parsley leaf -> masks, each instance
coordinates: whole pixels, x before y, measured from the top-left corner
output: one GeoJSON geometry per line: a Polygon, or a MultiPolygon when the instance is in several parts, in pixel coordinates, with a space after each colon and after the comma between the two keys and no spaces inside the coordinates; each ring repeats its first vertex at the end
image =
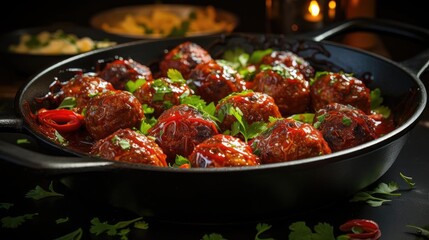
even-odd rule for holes
{"type": "Polygon", "coordinates": [[[231,115],[235,117],[237,121],[232,124],[230,134],[233,136],[238,135],[236,134],[241,133],[243,136],[246,143],[249,139],[256,137],[258,134],[267,129],[267,123],[263,122],[253,122],[253,123],[249,125],[245,119],[243,119],[243,112],[237,107],[234,108],[231,104],[226,104],[226,114],[231,115]]]}
{"type": "Polygon", "coordinates": [[[130,80],[125,83],[125,90],[129,91],[129,92],[133,93],[140,87],[146,83],[146,81],[147,80],[139,78],[141,79],[134,80],[136,81],[130,80]]]}
{"type": "Polygon", "coordinates": [[[20,216],[12,217],[10,216],[4,217],[1,219],[2,227],[5,228],[17,228],[28,220],[32,219],[33,217],[38,215],[38,213],[33,213],[31,214],[25,214],[20,216]]]}
{"type": "Polygon", "coordinates": [[[60,109],[72,109],[72,108],[76,107],[77,103],[76,98],[74,97],[66,97],[60,104],[57,108],[60,109]]]}
{"type": "Polygon", "coordinates": [[[413,188],[415,186],[415,182],[412,181],[412,177],[405,176],[403,173],[400,173],[400,175],[404,180],[410,187],[411,188],[413,188]]]}
{"type": "Polygon", "coordinates": [[[381,114],[384,118],[388,118],[390,116],[391,112],[389,107],[382,105],[384,99],[383,98],[381,95],[381,90],[378,88],[376,88],[372,90],[371,89],[370,94],[371,110],[376,113],[381,114]]]}
{"type": "Polygon", "coordinates": [[[22,139],[17,139],[17,144],[27,144],[31,142],[28,140],[29,139],[24,138],[22,139]]]}
{"type": "Polygon", "coordinates": [[[128,221],[122,221],[118,222],[115,224],[110,224],[106,222],[100,222],[99,218],[92,218],[91,223],[90,232],[98,236],[99,235],[103,233],[105,233],[110,236],[115,236],[115,235],[124,237],[129,232],[129,228],[128,230],[126,230],[128,225],[138,222],[140,223],[137,226],[141,227],[145,224],[139,220],[143,220],[143,217],[139,217],[128,221]]]}
{"type": "Polygon", "coordinates": [[[301,114],[295,114],[288,117],[289,118],[305,123],[313,124],[314,116],[316,114],[312,113],[303,113],[301,114]]]}
{"type": "Polygon", "coordinates": [[[186,84],[186,80],[184,79],[182,74],[181,73],[181,72],[176,69],[174,69],[170,68],[169,70],[168,68],[167,74],[168,78],[174,82],[180,83],[182,84],[186,84]]]}
{"type": "Polygon", "coordinates": [[[307,226],[305,222],[301,221],[300,222],[296,222],[291,224],[289,228],[291,231],[289,235],[289,240],[308,240],[312,239],[329,240],[335,240],[335,237],[333,231],[333,227],[330,225],[326,223],[318,223],[314,228],[314,232],[307,226]]]}
{"type": "Polygon", "coordinates": [[[269,230],[269,229],[273,226],[265,223],[258,223],[256,227],[257,232],[255,238],[255,240],[275,240],[272,238],[260,238],[259,236],[263,233],[269,230]]]}
{"type": "Polygon", "coordinates": [[[212,233],[208,235],[206,233],[202,238],[202,240],[227,240],[221,235],[216,233],[212,233]]]}
{"type": "Polygon", "coordinates": [[[49,190],[48,191],[44,189],[38,185],[35,188],[35,189],[28,191],[25,196],[26,198],[30,198],[36,200],[38,200],[49,197],[64,196],[63,194],[55,192],[53,188],[53,183],[52,180],[49,186],[49,190]]]}
{"type": "Polygon", "coordinates": [[[175,163],[172,166],[177,168],[185,164],[191,165],[189,159],[180,155],[176,155],[175,159],[175,163]]]}
{"type": "Polygon", "coordinates": [[[67,217],[63,218],[59,218],[55,221],[57,225],[58,224],[64,223],[69,221],[69,218],[67,217]]]}
{"type": "Polygon", "coordinates": [[[3,202],[1,203],[0,204],[0,209],[6,209],[7,210],[13,206],[15,205],[13,203],[9,203],[3,202]]]}
{"type": "Polygon", "coordinates": [[[82,228],[78,228],[78,229],[70,233],[55,239],[53,240],[78,240],[82,239],[82,237],[83,233],[82,228]]]}
{"type": "Polygon", "coordinates": [[[418,232],[418,234],[427,238],[429,238],[429,231],[428,227],[427,229],[420,227],[412,225],[405,225],[408,227],[416,229],[418,232]]]}

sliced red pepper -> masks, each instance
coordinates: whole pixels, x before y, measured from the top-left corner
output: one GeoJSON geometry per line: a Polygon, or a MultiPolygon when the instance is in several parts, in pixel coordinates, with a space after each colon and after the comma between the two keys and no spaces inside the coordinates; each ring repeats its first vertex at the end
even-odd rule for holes
{"type": "Polygon", "coordinates": [[[55,129],[60,132],[70,132],[78,130],[82,126],[84,117],[81,115],[71,110],[65,109],[54,109],[52,110],[40,109],[37,115],[38,120],[41,124],[49,126],[55,129]]]}
{"type": "Polygon", "coordinates": [[[339,227],[340,230],[344,232],[353,232],[351,233],[346,234],[350,239],[351,240],[365,239],[366,240],[376,240],[380,238],[381,236],[381,232],[377,223],[371,220],[363,219],[352,219],[343,224],[339,227]],[[358,229],[360,231],[355,231],[358,229]]]}

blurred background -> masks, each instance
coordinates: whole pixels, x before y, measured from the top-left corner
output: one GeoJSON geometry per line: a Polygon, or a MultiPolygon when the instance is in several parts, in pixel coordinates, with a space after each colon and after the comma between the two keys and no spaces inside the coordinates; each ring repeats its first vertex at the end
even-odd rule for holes
{"type": "MultiPolygon", "coordinates": [[[[166,3],[200,5],[211,5],[231,12],[239,16],[240,22],[235,31],[246,32],[261,32],[290,33],[294,30],[288,24],[304,18],[306,5],[310,4],[312,0],[254,0],[250,1],[240,0],[168,0],[144,1],[130,0],[114,1],[110,0],[96,1],[72,0],[74,1],[31,1],[27,2],[13,1],[8,3],[9,7],[1,9],[0,31],[5,32],[17,29],[50,24],[54,22],[71,22],[88,27],[91,16],[101,11],[121,6],[160,3],[166,3]]],[[[396,20],[422,27],[429,28],[429,22],[426,17],[427,11],[423,6],[424,1],[359,0],[319,0],[315,1],[320,5],[322,17],[320,27],[336,21],[340,21],[349,18],[360,16],[383,18],[396,20]]],[[[310,30],[314,27],[306,26],[299,31],[310,30]]]]}
{"type": "MultiPolygon", "coordinates": [[[[292,35],[310,32],[316,30],[321,29],[332,24],[356,17],[367,17],[394,20],[424,28],[429,28],[429,23],[426,19],[426,9],[423,5],[424,1],[361,0],[255,0],[251,1],[237,0],[170,0],[142,1],[132,0],[114,1],[110,0],[100,1],[91,1],[76,0],[72,1],[32,1],[28,2],[12,1],[7,8],[3,8],[0,23],[0,33],[6,33],[17,29],[50,25],[54,23],[72,23],[81,26],[90,27],[90,19],[96,14],[103,11],[123,6],[163,3],[170,4],[185,4],[206,6],[210,5],[225,10],[234,14],[238,17],[239,21],[234,31],[239,32],[262,33],[278,33],[292,35]]],[[[355,33],[344,36],[340,36],[333,40],[357,47],[376,52],[387,57],[391,57],[395,60],[401,60],[408,57],[408,53],[412,55],[421,50],[420,43],[414,44],[384,37],[366,33],[355,33]],[[402,44],[410,45],[410,51],[401,51],[392,56],[388,47],[394,48],[402,44]]]]}

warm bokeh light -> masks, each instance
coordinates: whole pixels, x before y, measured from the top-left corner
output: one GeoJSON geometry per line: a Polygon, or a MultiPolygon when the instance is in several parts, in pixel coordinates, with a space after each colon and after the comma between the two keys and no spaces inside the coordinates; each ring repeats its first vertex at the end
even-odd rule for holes
{"type": "Polygon", "coordinates": [[[330,0],[328,3],[329,10],[330,9],[335,9],[336,7],[336,2],[334,0],[330,0]]]}
{"type": "Polygon", "coordinates": [[[318,16],[320,12],[320,7],[317,1],[315,0],[311,0],[311,1],[308,8],[309,13],[313,16],[318,16]]]}

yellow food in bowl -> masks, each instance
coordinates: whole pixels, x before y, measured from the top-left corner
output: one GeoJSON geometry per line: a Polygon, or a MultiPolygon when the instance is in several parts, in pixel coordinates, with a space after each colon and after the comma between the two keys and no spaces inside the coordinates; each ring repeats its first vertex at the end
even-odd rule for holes
{"type": "Polygon", "coordinates": [[[43,31],[37,34],[23,34],[20,36],[20,40],[18,44],[9,46],[9,51],[16,53],[27,54],[50,55],[70,55],[77,54],[101,48],[104,48],[116,45],[118,43],[111,41],[98,41],[94,40],[89,37],[84,37],[80,38],[73,34],[67,34],[61,29],[54,32],[43,31]]]}
{"type": "Polygon", "coordinates": [[[132,14],[127,14],[119,21],[115,23],[111,23],[103,22],[100,28],[107,32],[118,34],[141,35],[148,35],[152,37],[184,36],[192,34],[227,32],[231,32],[235,26],[233,23],[217,19],[216,9],[212,6],[205,7],[190,9],[185,9],[189,11],[178,12],[177,9],[159,8],[155,8],[148,14],[140,14],[136,13],[132,14]]]}

